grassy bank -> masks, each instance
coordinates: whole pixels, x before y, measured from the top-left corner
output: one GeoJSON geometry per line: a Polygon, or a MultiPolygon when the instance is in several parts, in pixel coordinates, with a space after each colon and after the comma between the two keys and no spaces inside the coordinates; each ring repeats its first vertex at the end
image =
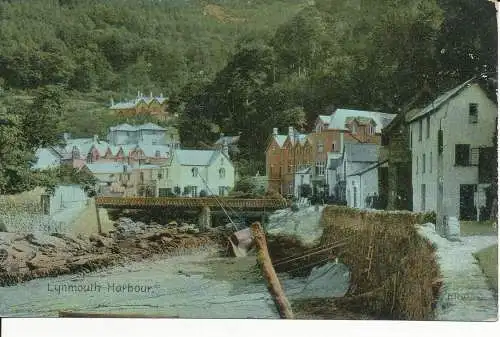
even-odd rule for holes
{"type": "Polygon", "coordinates": [[[474,256],[478,261],[479,265],[486,277],[489,285],[491,289],[494,289],[498,294],[498,244],[484,249],[474,254],[474,256]]]}
{"type": "Polygon", "coordinates": [[[482,235],[492,235],[497,234],[497,229],[493,228],[494,221],[479,221],[481,222],[473,221],[460,221],[461,231],[461,236],[482,235]]]}

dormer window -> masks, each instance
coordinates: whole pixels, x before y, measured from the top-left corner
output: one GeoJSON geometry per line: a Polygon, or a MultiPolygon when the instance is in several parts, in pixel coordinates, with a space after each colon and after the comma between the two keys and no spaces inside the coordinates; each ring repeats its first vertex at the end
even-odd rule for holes
{"type": "Polygon", "coordinates": [[[192,176],[194,177],[198,176],[198,168],[194,167],[193,169],[192,167],[192,176]]]}
{"type": "Polygon", "coordinates": [[[220,168],[219,171],[219,176],[221,179],[226,177],[225,176],[226,173],[224,168],[220,168]]]}

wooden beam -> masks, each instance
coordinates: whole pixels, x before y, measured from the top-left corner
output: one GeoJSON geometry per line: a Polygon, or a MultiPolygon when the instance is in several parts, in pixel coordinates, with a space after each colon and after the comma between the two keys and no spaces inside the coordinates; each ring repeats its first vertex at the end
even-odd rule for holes
{"type": "Polygon", "coordinates": [[[256,222],[251,225],[251,230],[255,243],[257,251],[257,261],[267,284],[268,289],[276,305],[281,318],[290,319],[295,319],[289,302],[283,290],[271,261],[268,250],[265,234],[260,223],[256,222]]]}
{"type": "Polygon", "coordinates": [[[101,234],[102,234],[102,229],[99,213],[99,208],[98,208],[96,200],[94,200],[94,202],[96,213],[98,229],[98,233],[101,234]]]}
{"type": "Polygon", "coordinates": [[[89,312],[85,312],[63,311],[59,311],[59,317],[76,318],[179,318],[179,316],[168,316],[150,315],[131,313],[111,313],[89,312]]]}

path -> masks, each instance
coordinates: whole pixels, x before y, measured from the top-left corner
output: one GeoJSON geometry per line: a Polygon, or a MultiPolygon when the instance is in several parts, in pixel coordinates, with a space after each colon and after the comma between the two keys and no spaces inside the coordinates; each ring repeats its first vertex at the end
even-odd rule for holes
{"type": "Polygon", "coordinates": [[[443,278],[443,286],[436,310],[436,320],[457,321],[482,321],[494,318],[498,316],[497,300],[493,293],[488,287],[485,277],[472,254],[482,249],[498,243],[498,236],[469,236],[461,237],[461,242],[451,242],[435,233],[432,227],[424,226],[419,230],[437,246],[437,256],[443,278]]]}

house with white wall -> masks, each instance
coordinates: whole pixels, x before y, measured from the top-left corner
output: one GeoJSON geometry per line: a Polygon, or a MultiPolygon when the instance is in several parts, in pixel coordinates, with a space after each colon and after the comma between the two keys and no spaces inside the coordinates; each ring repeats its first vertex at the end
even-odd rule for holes
{"type": "Polygon", "coordinates": [[[347,176],[346,185],[348,193],[347,201],[349,206],[363,209],[374,208],[373,197],[378,196],[379,191],[378,180],[378,168],[382,163],[376,162],[362,169],[360,169],[352,173],[347,176]]]}
{"type": "Polygon", "coordinates": [[[412,154],[413,211],[436,211],[438,224],[442,224],[445,216],[473,220],[478,218],[481,207],[486,205],[486,191],[494,179],[491,160],[493,152],[493,136],[496,131],[497,107],[494,96],[485,87],[483,78],[474,78],[441,95],[410,119],[410,146],[412,154]]]}
{"type": "Polygon", "coordinates": [[[340,197],[346,201],[348,206],[356,208],[365,208],[365,199],[367,195],[364,191],[369,191],[369,193],[378,192],[378,171],[372,172],[366,175],[365,171],[378,162],[378,153],[379,145],[368,143],[345,143],[343,152],[342,163],[338,166],[336,178],[338,182],[340,193],[346,193],[340,197]],[[373,180],[369,180],[373,177],[375,173],[373,180]]]}
{"type": "Polygon", "coordinates": [[[227,143],[222,150],[196,150],[178,149],[173,151],[171,157],[168,162],[160,167],[161,177],[158,181],[157,187],[159,196],[166,196],[172,193],[195,197],[199,196],[201,191],[205,191],[206,195],[218,195],[223,196],[227,195],[230,190],[234,188],[235,180],[235,169],[228,155],[228,148],[227,143]]]}
{"type": "Polygon", "coordinates": [[[52,147],[48,147],[44,148],[40,148],[35,151],[36,162],[32,165],[32,169],[37,170],[45,170],[59,167],[63,160],[63,155],[56,149],[52,147]]]}

